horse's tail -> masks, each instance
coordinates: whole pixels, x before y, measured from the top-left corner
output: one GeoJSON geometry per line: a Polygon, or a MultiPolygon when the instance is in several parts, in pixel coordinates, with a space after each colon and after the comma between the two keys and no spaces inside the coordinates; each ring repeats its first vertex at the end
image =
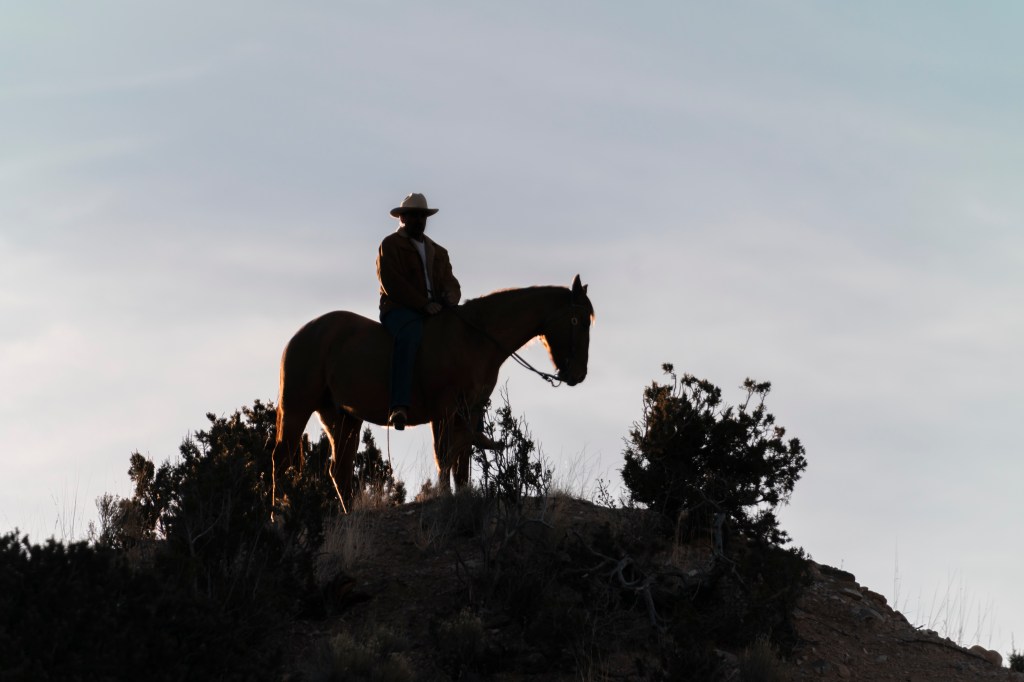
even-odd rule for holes
{"type": "Polygon", "coordinates": [[[297,399],[297,392],[301,392],[302,387],[294,384],[302,379],[302,373],[288,367],[294,363],[294,337],[282,353],[279,376],[279,389],[276,413],[276,426],[275,443],[271,454],[270,473],[272,484],[272,504],[276,504],[279,472],[283,472],[293,466],[302,467],[302,434],[311,412],[304,410],[303,401],[297,399]]]}
{"type": "Polygon", "coordinates": [[[276,425],[275,444],[280,443],[284,436],[284,414],[285,392],[285,359],[287,352],[287,347],[282,355],[279,371],[279,389],[276,410],[276,425]]]}
{"type": "Polygon", "coordinates": [[[289,341],[281,355],[279,375],[279,387],[276,420],[276,444],[284,443],[288,450],[288,460],[294,457],[306,425],[311,415],[321,405],[325,384],[320,326],[319,319],[304,325],[289,341]]]}

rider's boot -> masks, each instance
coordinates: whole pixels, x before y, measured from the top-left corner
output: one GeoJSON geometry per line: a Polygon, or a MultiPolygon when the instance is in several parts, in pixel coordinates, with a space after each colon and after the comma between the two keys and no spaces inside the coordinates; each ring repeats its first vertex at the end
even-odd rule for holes
{"type": "Polygon", "coordinates": [[[407,409],[401,405],[392,409],[389,419],[389,425],[398,431],[404,430],[408,420],[407,409]]]}

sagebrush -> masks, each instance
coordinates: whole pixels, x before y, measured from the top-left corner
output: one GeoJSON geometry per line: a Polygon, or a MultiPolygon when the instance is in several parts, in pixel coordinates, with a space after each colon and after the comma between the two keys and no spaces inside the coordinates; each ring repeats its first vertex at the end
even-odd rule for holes
{"type": "Polygon", "coordinates": [[[806,466],[805,451],[798,438],[785,439],[786,432],[764,406],[772,384],[747,379],[742,386],[747,396],[736,408],[723,403],[722,390],[710,382],[687,374],[677,376],[671,363],[662,367],[671,380],[666,384],[654,382],[643,393],[643,419],[630,431],[622,475],[633,501],[641,503],[675,521],[682,515],[703,521],[722,514],[743,534],[778,545],[788,542],[788,534],[779,527],[775,509],[786,502],[806,466]]]}

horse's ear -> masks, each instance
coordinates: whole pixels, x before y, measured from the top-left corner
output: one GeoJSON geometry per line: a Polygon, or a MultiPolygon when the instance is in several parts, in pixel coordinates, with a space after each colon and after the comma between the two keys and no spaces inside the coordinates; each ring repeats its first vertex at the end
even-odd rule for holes
{"type": "Polygon", "coordinates": [[[583,293],[586,293],[587,287],[581,284],[581,280],[579,274],[577,274],[574,279],[572,285],[572,294],[575,295],[583,293]]]}

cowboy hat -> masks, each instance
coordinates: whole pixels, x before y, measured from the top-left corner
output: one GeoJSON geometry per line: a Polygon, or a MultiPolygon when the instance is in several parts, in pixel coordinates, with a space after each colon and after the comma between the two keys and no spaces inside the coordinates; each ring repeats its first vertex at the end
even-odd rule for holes
{"type": "Polygon", "coordinates": [[[428,204],[424,195],[420,193],[411,193],[402,201],[400,206],[392,209],[389,214],[397,218],[405,213],[416,212],[424,213],[429,216],[437,213],[439,209],[435,208],[428,208],[428,204]]]}

